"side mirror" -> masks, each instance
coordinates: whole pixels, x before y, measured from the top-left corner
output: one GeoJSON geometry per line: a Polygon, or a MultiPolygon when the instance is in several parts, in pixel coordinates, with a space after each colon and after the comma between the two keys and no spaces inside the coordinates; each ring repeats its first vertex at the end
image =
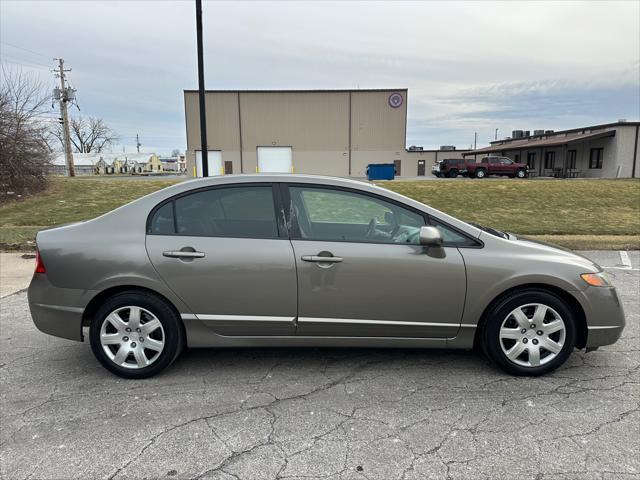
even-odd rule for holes
{"type": "Polygon", "coordinates": [[[443,243],[443,239],[441,234],[439,230],[435,227],[431,226],[424,226],[420,228],[419,238],[420,244],[424,246],[433,247],[442,247],[443,243]]]}

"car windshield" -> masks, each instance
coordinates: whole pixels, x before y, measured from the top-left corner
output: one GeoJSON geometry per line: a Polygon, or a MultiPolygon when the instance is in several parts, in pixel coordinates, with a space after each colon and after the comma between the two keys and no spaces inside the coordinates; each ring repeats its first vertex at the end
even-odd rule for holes
{"type": "Polygon", "coordinates": [[[506,239],[510,239],[509,235],[505,232],[490,227],[475,223],[471,223],[471,226],[472,225],[479,229],[498,237],[506,239]]]}

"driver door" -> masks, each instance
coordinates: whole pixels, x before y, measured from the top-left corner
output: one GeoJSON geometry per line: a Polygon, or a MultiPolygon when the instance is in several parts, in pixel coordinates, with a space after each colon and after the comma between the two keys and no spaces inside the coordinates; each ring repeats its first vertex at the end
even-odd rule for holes
{"type": "Polygon", "coordinates": [[[499,165],[500,171],[499,173],[503,175],[511,174],[515,173],[511,167],[513,163],[510,159],[505,157],[501,157],[499,160],[499,165]]]}
{"type": "Polygon", "coordinates": [[[410,208],[360,191],[312,185],[289,185],[287,190],[290,209],[291,238],[296,261],[298,288],[298,310],[297,335],[357,337],[413,337],[436,338],[455,337],[460,324],[465,296],[466,276],[462,257],[456,247],[445,247],[432,254],[419,244],[419,228],[426,224],[425,215],[410,208]]]}

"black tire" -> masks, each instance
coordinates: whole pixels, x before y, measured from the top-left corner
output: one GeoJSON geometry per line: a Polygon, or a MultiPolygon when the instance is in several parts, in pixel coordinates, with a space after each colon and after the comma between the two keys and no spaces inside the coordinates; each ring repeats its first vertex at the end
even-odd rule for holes
{"type": "Polygon", "coordinates": [[[486,173],[484,169],[477,169],[476,174],[475,172],[475,177],[481,179],[485,178],[486,177],[486,173]]]}
{"type": "Polygon", "coordinates": [[[515,176],[516,178],[520,178],[521,179],[526,177],[526,171],[523,169],[518,169],[515,176]]]}
{"type": "MultiPolygon", "coordinates": [[[[497,301],[488,313],[481,337],[483,349],[489,358],[503,370],[510,374],[522,376],[537,376],[551,372],[563,364],[571,354],[575,346],[576,332],[576,323],[575,316],[564,300],[551,291],[540,289],[527,289],[506,295],[497,301]],[[518,307],[531,304],[543,304],[558,313],[564,323],[565,338],[561,350],[552,358],[544,363],[544,358],[539,366],[522,366],[509,359],[503,350],[500,338],[500,330],[507,317],[518,307]]],[[[528,358],[529,350],[522,354],[528,358]]],[[[533,339],[530,346],[533,346],[533,339]]]]}
{"type": "Polygon", "coordinates": [[[121,377],[131,379],[138,379],[147,378],[157,374],[172,364],[184,348],[185,340],[182,322],[170,304],[160,297],[151,293],[136,291],[125,291],[108,298],[98,309],[91,323],[89,335],[92,351],[99,362],[109,371],[121,377]],[[159,321],[162,326],[164,341],[164,345],[161,351],[149,366],[134,369],[121,366],[113,362],[104,351],[100,338],[102,325],[108,315],[120,308],[129,307],[129,306],[142,308],[153,314],[159,321]]]}
{"type": "Polygon", "coordinates": [[[458,171],[456,169],[452,169],[448,174],[449,178],[456,178],[458,175],[458,171]]]}

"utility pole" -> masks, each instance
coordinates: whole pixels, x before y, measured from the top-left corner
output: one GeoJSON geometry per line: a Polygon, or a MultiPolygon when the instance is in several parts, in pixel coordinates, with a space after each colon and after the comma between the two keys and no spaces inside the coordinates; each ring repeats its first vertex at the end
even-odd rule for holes
{"type": "Polygon", "coordinates": [[[497,140],[498,136],[498,128],[496,128],[495,131],[495,140],[497,140]]]}
{"type": "Polygon", "coordinates": [[[69,130],[69,123],[67,107],[67,103],[74,98],[73,90],[66,85],[65,72],[72,70],[70,69],[64,69],[64,59],[58,59],[59,65],[58,70],[52,70],[60,79],[60,83],[59,104],[63,130],[65,158],[68,170],[68,174],[71,178],[75,176],[75,170],[69,130]]]}
{"type": "Polygon", "coordinates": [[[139,141],[139,136],[140,135],[136,134],[136,146],[138,154],[140,152],[140,148],[141,144],[139,141]]]}
{"type": "Polygon", "coordinates": [[[209,177],[208,166],[208,146],[206,132],[205,88],[204,73],[203,46],[202,19],[202,0],[196,0],[196,19],[197,41],[198,80],[199,86],[199,103],[200,125],[201,147],[202,177],[209,177]]]}
{"type": "Polygon", "coordinates": [[[477,153],[475,153],[477,150],[477,132],[474,132],[474,162],[478,163],[477,162],[477,153]]]}

